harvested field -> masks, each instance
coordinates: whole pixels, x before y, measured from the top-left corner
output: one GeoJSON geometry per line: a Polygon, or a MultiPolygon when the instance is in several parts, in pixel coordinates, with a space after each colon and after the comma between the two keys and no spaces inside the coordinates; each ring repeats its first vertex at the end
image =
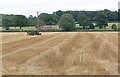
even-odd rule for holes
{"type": "Polygon", "coordinates": [[[25,34],[27,33],[1,33],[3,39],[1,45],[2,43],[2,71],[3,75],[118,75],[118,33],[116,32],[105,32],[107,33],[101,32],[67,32],[56,32],[54,33],[44,32],[43,31],[42,36],[30,36],[25,34]]]}

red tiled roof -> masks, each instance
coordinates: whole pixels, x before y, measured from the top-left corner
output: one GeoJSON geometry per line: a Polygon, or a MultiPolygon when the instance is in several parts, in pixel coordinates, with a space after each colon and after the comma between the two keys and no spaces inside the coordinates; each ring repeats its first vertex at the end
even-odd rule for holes
{"type": "Polygon", "coordinates": [[[40,26],[40,30],[58,30],[58,28],[54,26],[48,26],[44,25],[46,26],[40,26]]]}

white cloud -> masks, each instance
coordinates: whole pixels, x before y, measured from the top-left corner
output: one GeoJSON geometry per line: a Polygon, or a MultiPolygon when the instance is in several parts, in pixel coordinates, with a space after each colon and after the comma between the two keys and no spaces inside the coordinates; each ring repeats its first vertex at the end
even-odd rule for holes
{"type": "Polygon", "coordinates": [[[1,0],[0,5],[0,12],[4,14],[4,13],[7,14],[23,14],[29,16],[27,15],[33,14],[31,15],[36,15],[36,11],[45,12],[51,13],[58,10],[65,10],[63,11],[68,10],[103,10],[101,9],[117,10],[118,8],[118,1],[120,0],[1,0]]]}

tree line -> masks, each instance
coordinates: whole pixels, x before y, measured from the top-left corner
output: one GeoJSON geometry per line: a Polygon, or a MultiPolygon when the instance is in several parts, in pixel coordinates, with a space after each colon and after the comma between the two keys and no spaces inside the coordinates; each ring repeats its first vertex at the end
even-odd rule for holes
{"type": "MultiPolygon", "coordinates": [[[[105,10],[95,11],[63,11],[59,10],[55,12],[52,13],[54,14],[43,13],[39,14],[38,19],[39,17],[39,25],[58,25],[56,24],[60,25],[60,26],[62,29],[61,25],[64,26],[61,24],[65,23],[70,25],[70,24],[67,20],[71,21],[72,22],[73,22],[71,26],[66,27],[69,29],[69,27],[73,28],[72,27],[73,24],[74,23],[77,24],[78,24],[84,28],[82,29],[89,29],[87,28],[94,29],[95,26],[99,27],[101,30],[101,28],[105,28],[108,24],[106,23],[111,22],[118,22],[120,20],[119,16],[120,18],[120,9],[117,11],[111,11],[107,9],[103,9],[105,10]],[[96,23],[96,25],[93,25],[93,23],[96,23]]],[[[7,31],[9,28],[10,27],[21,27],[19,28],[26,26],[35,26],[37,23],[37,17],[31,15],[28,17],[27,17],[23,15],[16,15],[10,14],[12,15],[1,14],[2,16],[2,27],[6,29],[7,31]]]]}

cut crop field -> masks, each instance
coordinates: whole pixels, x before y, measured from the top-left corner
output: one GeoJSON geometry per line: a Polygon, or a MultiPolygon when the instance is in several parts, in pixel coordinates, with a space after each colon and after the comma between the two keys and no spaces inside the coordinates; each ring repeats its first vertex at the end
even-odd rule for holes
{"type": "Polygon", "coordinates": [[[118,75],[118,32],[42,32],[42,35],[36,36],[30,36],[25,33],[18,33],[0,33],[1,34],[2,34],[2,71],[3,75],[118,75]]]}

